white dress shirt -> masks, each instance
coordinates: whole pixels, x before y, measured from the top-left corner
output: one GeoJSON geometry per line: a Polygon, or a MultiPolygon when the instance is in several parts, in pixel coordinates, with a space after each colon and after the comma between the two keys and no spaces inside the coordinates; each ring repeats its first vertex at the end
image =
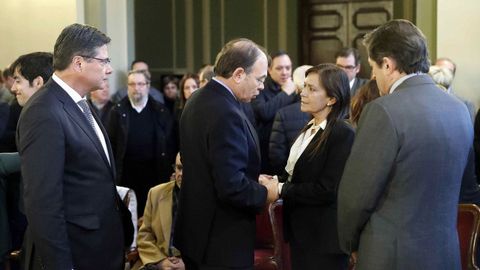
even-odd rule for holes
{"type": "MultiPolygon", "coordinates": [[[[66,92],[72,99],[81,111],[83,112],[83,109],[77,103],[81,100],[86,98],[84,97],[82,98],[77,92],[62,80],[54,73],[52,76],[52,78],[62,89],[66,91],[66,92]]],[[[99,139],[108,161],[111,165],[110,161],[110,158],[108,152],[105,138],[97,122],[94,117],[93,121],[94,120],[95,131],[99,139]]]]}

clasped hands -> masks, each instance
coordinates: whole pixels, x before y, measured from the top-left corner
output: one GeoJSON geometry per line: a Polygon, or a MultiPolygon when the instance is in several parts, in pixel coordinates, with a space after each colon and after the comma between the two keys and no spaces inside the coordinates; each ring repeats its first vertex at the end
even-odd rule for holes
{"type": "Polygon", "coordinates": [[[267,199],[266,203],[269,204],[277,200],[278,200],[279,196],[278,187],[278,179],[275,179],[277,178],[270,175],[262,174],[261,174],[258,179],[259,183],[267,188],[267,199]]]}

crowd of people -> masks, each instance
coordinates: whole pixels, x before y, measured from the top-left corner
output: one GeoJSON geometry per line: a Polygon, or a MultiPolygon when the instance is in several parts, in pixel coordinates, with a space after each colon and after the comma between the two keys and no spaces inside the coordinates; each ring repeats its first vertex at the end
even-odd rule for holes
{"type": "MultiPolygon", "coordinates": [[[[139,257],[131,269],[253,269],[256,215],[277,199],[283,200],[284,236],[291,249],[292,269],[348,269],[350,263],[358,269],[461,269],[456,226],[458,202],[480,203],[480,191],[476,178],[480,166],[475,166],[480,159],[480,136],[474,138],[474,105],[458,97],[452,87],[456,66],[449,58],[440,58],[431,66],[424,36],[416,26],[406,20],[392,20],[364,36],[372,73],[370,78],[359,78],[361,59],[357,48],[343,48],[335,56],[335,63],[312,63],[294,68],[288,52],[267,53],[263,47],[248,39],[235,39],[224,45],[213,64],[203,66],[198,73],[162,76],[160,89],[153,87],[148,64],[143,60],[133,61],[124,86],[111,94],[107,78],[112,72],[108,51],[109,37],[94,27],[78,24],[68,26],[60,33],[52,52],[36,52],[22,55],[3,71],[0,106],[0,269],[124,269],[126,252],[136,249],[139,257]],[[8,262],[8,254],[13,250],[21,250],[20,262],[8,262]]],[[[477,114],[475,130],[480,132],[480,118],[477,114]]]]}

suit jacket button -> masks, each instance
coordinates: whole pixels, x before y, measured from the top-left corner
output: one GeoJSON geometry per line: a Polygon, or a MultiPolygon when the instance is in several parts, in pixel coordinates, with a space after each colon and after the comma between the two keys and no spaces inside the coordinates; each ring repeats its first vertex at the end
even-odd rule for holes
{"type": "Polygon", "coordinates": [[[162,157],[166,155],[165,154],[163,151],[161,154],[162,157]]]}
{"type": "Polygon", "coordinates": [[[126,116],[125,112],[123,115],[122,113],[122,117],[126,117],[126,116]]]}

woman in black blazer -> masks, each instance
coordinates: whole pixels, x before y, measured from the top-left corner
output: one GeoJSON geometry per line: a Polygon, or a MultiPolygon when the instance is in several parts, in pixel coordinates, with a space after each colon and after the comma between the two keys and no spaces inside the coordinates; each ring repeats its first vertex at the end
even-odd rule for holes
{"type": "Polygon", "coordinates": [[[344,121],[350,103],[349,84],[347,76],[344,71],[332,64],[321,64],[306,71],[305,87],[301,93],[301,110],[312,114],[313,118],[307,125],[292,146],[287,164],[285,168],[287,173],[280,178],[279,190],[280,196],[284,201],[285,237],[289,243],[291,248],[292,269],[326,269],[331,270],[348,268],[348,256],[341,251],[339,247],[337,232],[337,190],[354,138],[354,132],[351,126],[344,121]]]}

